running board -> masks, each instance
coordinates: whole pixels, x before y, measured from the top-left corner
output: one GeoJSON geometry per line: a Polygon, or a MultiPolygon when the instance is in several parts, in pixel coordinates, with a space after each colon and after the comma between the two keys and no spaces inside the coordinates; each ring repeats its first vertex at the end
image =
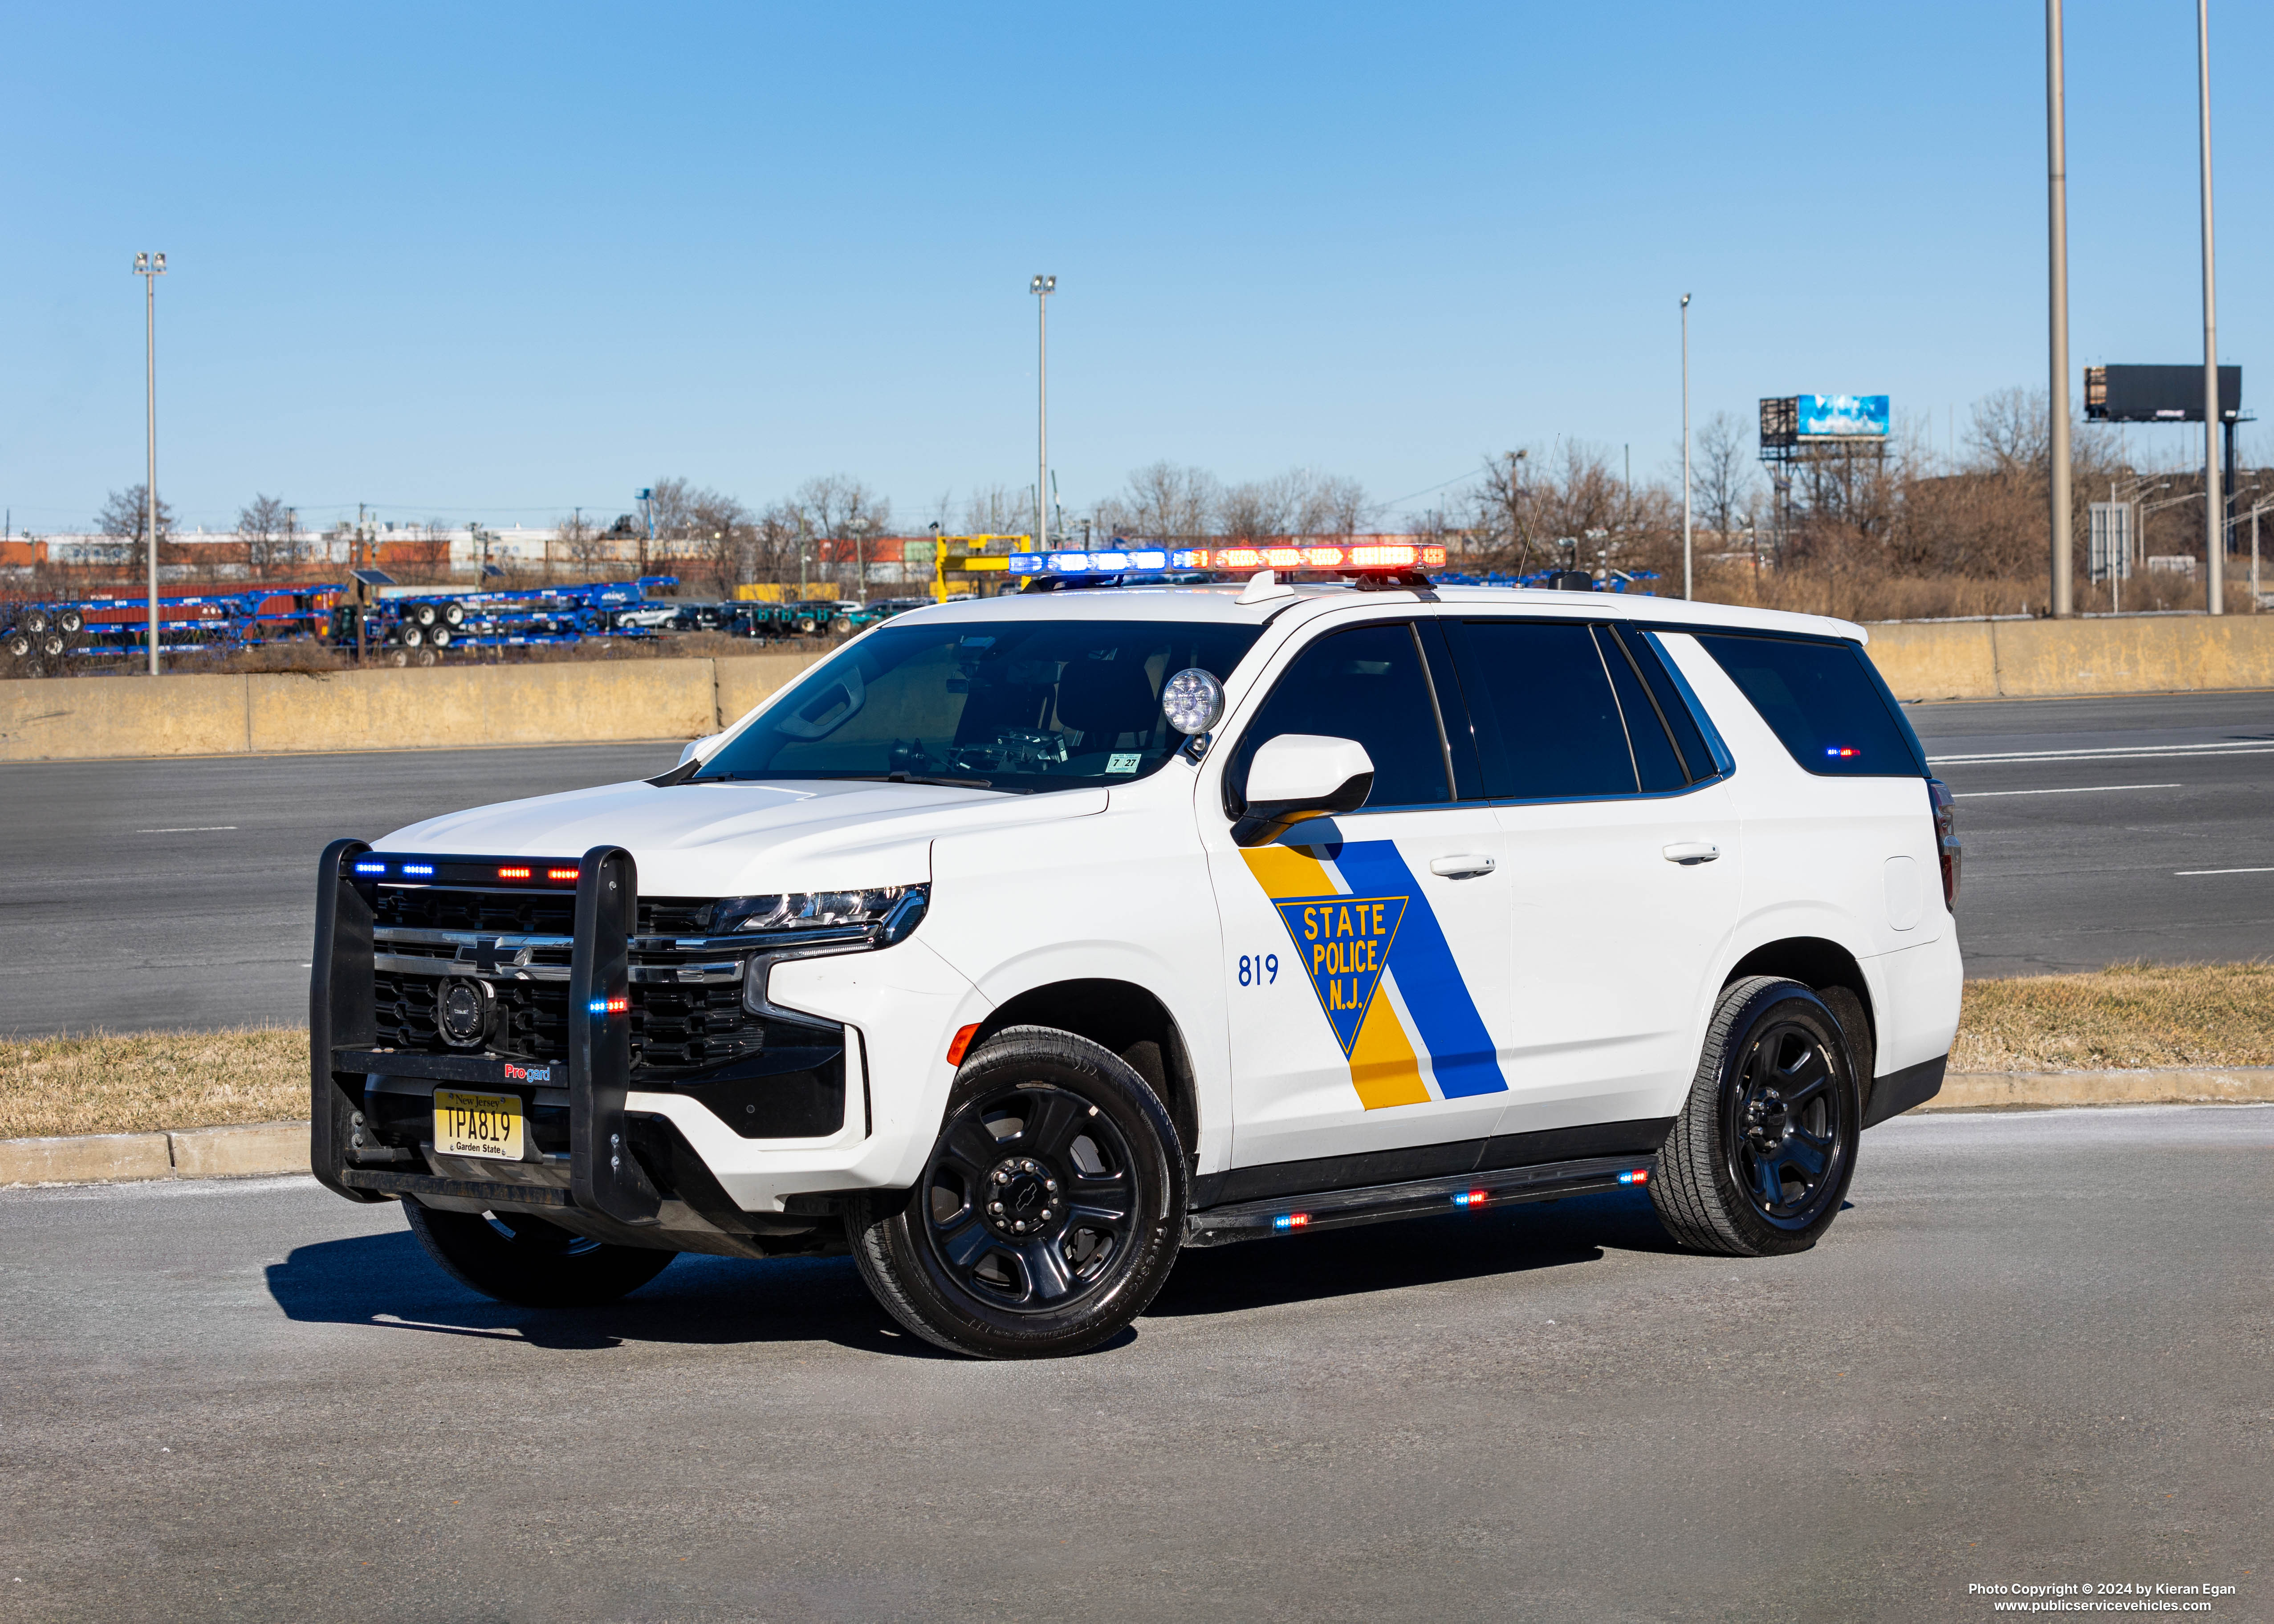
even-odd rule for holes
{"type": "Polygon", "coordinates": [[[1644,1184],[1657,1175],[1656,1154],[1602,1157],[1492,1170],[1220,1206],[1187,1214],[1184,1246],[1196,1248],[1383,1221],[1553,1199],[1644,1184]]]}

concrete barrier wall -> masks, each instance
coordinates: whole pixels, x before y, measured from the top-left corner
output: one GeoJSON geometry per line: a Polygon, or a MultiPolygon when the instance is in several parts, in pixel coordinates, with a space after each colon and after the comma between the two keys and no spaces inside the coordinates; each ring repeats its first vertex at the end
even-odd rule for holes
{"type": "Polygon", "coordinates": [[[245,675],[169,675],[155,681],[133,678],[0,681],[0,761],[153,757],[695,738],[731,724],[822,656],[817,651],[719,658],[659,659],[245,675]]]}
{"type": "MultiPolygon", "coordinates": [[[[718,658],[405,668],[319,673],[0,680],[0,762],[404,748],[693,738],[731,724],[823,656],[818,650],[718,658]]],[[[1899,698],[1918,700],[2155,693],[2219,688],[2274,688],[2274,617],[2234,616],[2066,621],[2029,620],[1877,625],[1871,628],[1870,653],[1899,698]]]]}
{"type": "Polygon", "coordinates": [[[1899,698],[1915,700],[2140,694],[2210,689],[2274,688],[2274,617],[2187,616],[2059,621],[2046,620],[1871,626],[1869,653],[1899,698]]]}

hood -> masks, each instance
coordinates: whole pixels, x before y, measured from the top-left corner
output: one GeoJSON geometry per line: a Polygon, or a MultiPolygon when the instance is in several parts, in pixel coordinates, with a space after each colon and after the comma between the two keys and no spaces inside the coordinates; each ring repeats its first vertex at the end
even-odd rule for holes
{"type": "Polygon", "coordinates": [[[487,856],[574,858],[597,845],[620,846],[633,854],[644,894],[701,897],[928,883],[930,842],[940,836],[1093,816],[1106,808],[1108,791],[1084,789],[1023,795],[934,786],[832,781],[688,783],[663,788],[636,781],[494,804],[432,818],[395,831],[373,844],[378,850],[487,856]]]}

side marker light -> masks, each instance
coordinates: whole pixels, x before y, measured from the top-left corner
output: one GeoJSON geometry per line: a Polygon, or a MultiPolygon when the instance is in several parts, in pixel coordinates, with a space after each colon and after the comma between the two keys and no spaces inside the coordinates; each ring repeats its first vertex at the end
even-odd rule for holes
{"type": "Polygon", "coordinates": [[[1647,1184],[1649,1178],[1649,1174],[1646,1169],[1619,1173],[1618,1179],[1622,1184],[1647,1184]]]}
{"type": "Polygon", "coordinates": [[[946,1050],[946,1061],[953,1065],[960,1065],[973,1039],[979,1028],[979,1023],[972,1023],[959,1028],[953,1036],[946,1050]]]}
{"type": "Polygon", "coordinates": [[[1310,1214],[1299,1213],[1277,1215],[1273,1222],[1275,1229],[1283,1230],[1305,1227],[1310,1222],[1310,1214]]]}
{"type": "Polygon", "coordinates": [[[1480,1207],[1487,1203],[1487,1192],[1477,1190],[1456,1194],[1452,1199],[1457,1207],[1480,1207]]]}
{"type": "Polygon", "coordinates": [[[590,1012],[596,1015],[625,1012],[629,1010],[629,997],[624,996],[619,996],[614,997],[591,1000],[589,1005],[590,1012]]]}

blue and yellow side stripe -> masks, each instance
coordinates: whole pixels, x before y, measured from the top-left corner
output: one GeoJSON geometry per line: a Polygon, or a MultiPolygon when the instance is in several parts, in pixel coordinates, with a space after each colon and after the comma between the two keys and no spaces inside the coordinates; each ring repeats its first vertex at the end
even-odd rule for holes
{"type": "Polygon", "coordinates": [[[1279,912],[1348,1061],[1353,1086],[1364,1109],[1373,1109],[1508,1091],[1497,1052],[1442,926],[1394,842],[1378,839],[1313,847],[1268,846],[1242,852],[1251,873],[1279,912]],[[1343,976],[1337,985],[1327,973],[1348,970],[1305,938],[1306,906],[1361,900],[1402,899],[1395,923],[1379,938],[1386,944],[1386,961],[1369,980],[1343,976]],[[1365,1001],[1353,1036],[1344,1041],[1336,1004],[1354,985],[1365,1001]],[[1392,984],[1413,1031],[1380,989],[1385,980],[1392,984]],[[1421,1071],[1425,1056],[1436,1092],[1421,1071]]]}

